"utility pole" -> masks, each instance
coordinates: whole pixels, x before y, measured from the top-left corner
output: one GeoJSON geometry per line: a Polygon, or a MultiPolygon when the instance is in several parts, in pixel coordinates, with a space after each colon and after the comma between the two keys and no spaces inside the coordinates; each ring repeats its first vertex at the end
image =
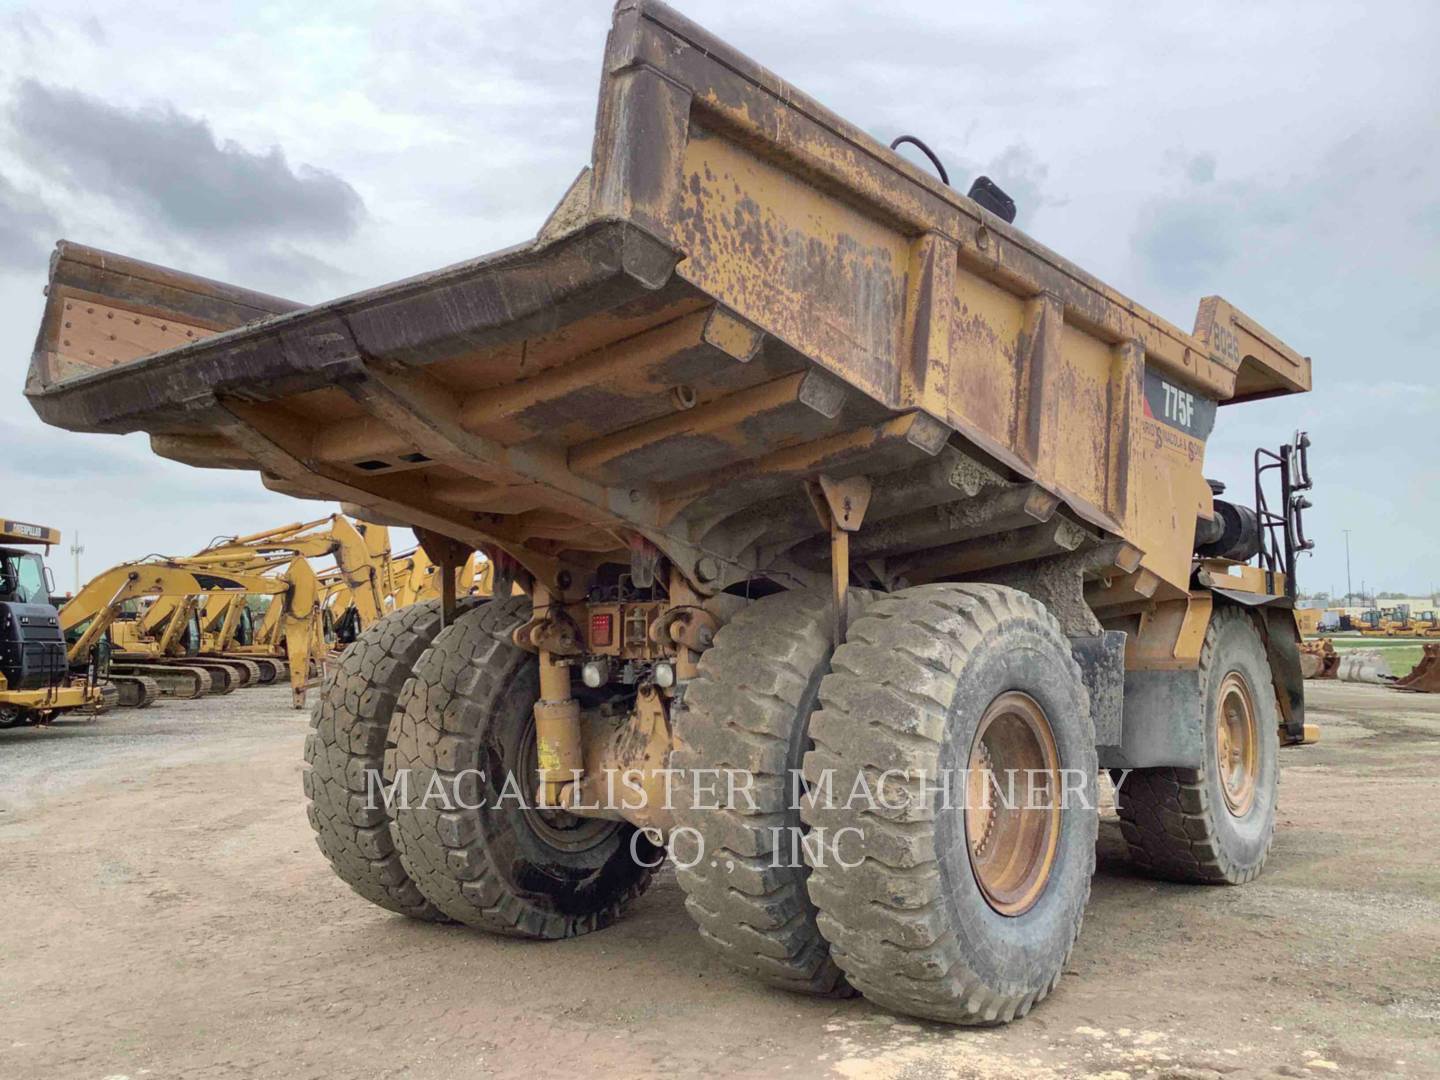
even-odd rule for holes
{"type": "Polygon", "coordinates": [[[1349,542],[1351,529],[1343,530],[1345,538],[1347,581],[1347,596],[1346,601],[1347,607],[1350,603],[1353,595],[1353,586],[1351,581],[1350,558],[1350,544],[1349,542]]]}
{"type": "Polygon", "coordinates": [[[74,558],[74,589],[76,596],[80,592],[81,586],[80,556],[86,550],[79,542],[79,535],[77,530],[69,550],[74,558]]]}

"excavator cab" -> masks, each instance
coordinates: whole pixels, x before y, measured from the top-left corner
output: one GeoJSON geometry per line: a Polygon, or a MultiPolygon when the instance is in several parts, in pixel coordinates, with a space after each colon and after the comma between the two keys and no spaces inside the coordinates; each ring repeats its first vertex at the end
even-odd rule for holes
{"type": "Polygon", "coordinates": [[[355,605],[351,605],[333,621],[333,631],[336,643],[342,646],[351,644],[359,635],[361,628],[361,618],[358,609],[355,605]]]}
{"type": "Polygon", "coordinates": [[[202,635],[199,618],[199,613],[193,605],[187,605],[188,614],[185,627],[181,635],[181,651],[184,656],[190,657],[197,656],[202,650],[202,635]]]}
{"type": "Polygon", "coordinates": [[[49,604],[50,591],[47,579],[47,571],[42,558],[38,553],[8,548],[0,548],[0,601],[27,604],[49,604]]]}
{"type": "Polygon", "coordinates": [[[30,691],[57,685],[65,680],[68,671],[63,638],[59,629],[57,610],[50,604],[47,571],[40,553],[0,546],[0,673],[7,689],[30,691]]]}
{"type": "Polygon", "coordinates": [[[241,646],[249,646],[253,644],[255,639],[255,621],[253,612],[248,604],[241,607],[238,617],[238,623],[234,637],[234,644],[241,646]]]}
{"type": "Polygon", "coordinates": [[[90,681],[71,686],[66,644],[56,607],[52,604],[53,580],[40,553],[18,545],[51,546],[59,542],[59,532],[46,527],[7,520],[0,521],[0,727],[43,721],[63,710],[98,703],[98,691],[90,681]]]}

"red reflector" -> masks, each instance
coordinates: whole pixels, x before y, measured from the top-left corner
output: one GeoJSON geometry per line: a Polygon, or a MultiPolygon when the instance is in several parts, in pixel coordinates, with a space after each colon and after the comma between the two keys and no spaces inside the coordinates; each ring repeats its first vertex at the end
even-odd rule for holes
{"type": "Polygon", "coordinates": [[[613,616],[609,614],[592,614],[590,622],[590,645],[595,646],[608,646],[612,644],[613,636],[613,616]]]}

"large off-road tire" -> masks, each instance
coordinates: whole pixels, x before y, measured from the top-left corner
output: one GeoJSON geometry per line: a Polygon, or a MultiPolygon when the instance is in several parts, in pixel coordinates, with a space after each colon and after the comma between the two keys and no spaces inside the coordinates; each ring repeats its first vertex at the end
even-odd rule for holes
{"type": "MultiPolygon", "coordinates": [[[[388,615],[366,628],[328,673],[311,715],[312,731],[306,735],[303,787],[308,800],[307,814],[317,842],[337,875],[360,895],[386,909],[420,919],[443,921],[445,916],[427,902],[408,877],[393,847],[388,828],[389,815],[380,792],[388,728],[398,699],[417,662],[441,629],[439,600],[412,605],[388,615]]],[[[468,600],[459,603],[461,613],[475,605],[468,600]]]]}
{"type": "Polygon", "coordinates": [[[1241,884],[1256,878],[1268,856],[1275,828],[1279,765],[1279,715],[1264,644],[1250,616],[1239,608],[1224,606],[1214,611],[1201,652],[1200,675],[1205,762],[1203,768],[1156,768],[1133,770],[1121,780],[1117,809],[1133,863],[1146,872],[1169,880],[1211,884],[1241,884]]]}
{"type": "Polygon", "coordinates": [[[537,658],[511,644],[510,633],[530,616],[529,598],[511,597],[489,603],[443,631],[422,657],[392,721],[386,767],[396,792],[391,833],[404,867],[425,897],[449,918],[499,934],[548,940],[575,936],[608,926],[648,885],[664,855],[628,824],[535,809],[537,784],[533,713],[539,690],[537,658]]]}
{"type": "MultiPolygon", "coordinates": [[[[704,938],[730,966],[778,987],[822,996],[854,993],[831,958],[805,885],[810,872],[801,853],[797,778],[809,742],[808,725],[832,651],[833,622],[828,592],[793,591],[762,598],[741,609],[716,635],[674,716],[676,750],[670,762],[681,778],[674,791],[676,825],[695,833],[677,832],[676,863],[700,860],[688,868],[677,866],[677,877],[687,896],[686,907],[704,938]],[[705,770],[723,770],[750,781],[748,795],[729,804],[722,781],[716,799],[704,793],[696,803],[697,786],[688,780],[705,770]],[[697,835],[701,851],[689,851],[697,835]]],[[[850,599],[852,617],[871,596],[855,589],[850,599]]]]}
{"type": "Polygon", "coordinates": [[[821,708],[810,721],[815,748],[805,757],[805,775],[815,795],[801,813],[824,844],[806,850],[813,863],[808,889],[820,911],[819,926],[849,982],[875,1003],[914,1016],[965,1024],[1004,1022],[1023,1015],[1055,986],[1079,932],[1094,866],[1097,825],[1094,732],[1081,675],[1058,623],[1038,601],[1013,589],[983,584],[934,584],[879,597],[852,625],[820,688],[821,708]],[[1053,809],[1025,809],[1023,778],[1012,805],[965,782],[993,768],[1002,792],[1011,768],[1047,776],[1051,792],[1069,790],[1053,809]]]}

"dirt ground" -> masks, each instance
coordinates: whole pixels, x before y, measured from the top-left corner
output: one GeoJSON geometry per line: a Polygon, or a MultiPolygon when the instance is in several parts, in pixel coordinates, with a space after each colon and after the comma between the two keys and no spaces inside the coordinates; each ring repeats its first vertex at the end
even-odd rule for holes
{"type": "Polygon", "coordinates": [[[288,709],[287,689],[265,689],[0,735],[0,1078],[612,1076],[1065,1077],[1440,1076],[1440,699],[1364,686],[1311,683],[1311,710],[1325,741],[1284,752],[1279,830],[1269,868],[1257,883],[1237,889],[1170,886],[1132,874],[1113,817],[1102,823],[1098,875],[1084,931],[1061,989],[1024,1021],[999,1030],[954,1030],[893,1017],[859,1000],[817,1002],[758,987],[712,962],[688,922],[674,877],[668,873],[617,927],[578,940],[541,945],[409,921],[366,904],[333,877],[310,837],[299,784],[305,717],[288,709]]]}

